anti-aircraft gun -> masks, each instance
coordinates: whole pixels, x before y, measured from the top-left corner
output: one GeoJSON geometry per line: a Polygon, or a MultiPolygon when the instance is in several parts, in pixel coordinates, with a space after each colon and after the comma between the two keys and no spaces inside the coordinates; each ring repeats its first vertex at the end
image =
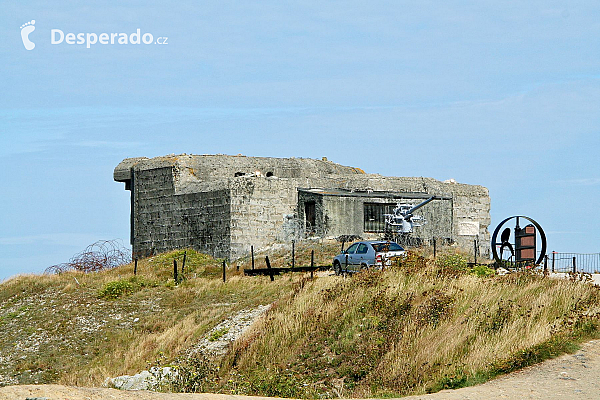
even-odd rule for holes
{"type": "Polygon", "coordinates": [[[421,226],[427,222],[420,216],[414,216],[413,213],[422,207],[434,200],[442,198],[437,196],[433,196],[417,205],[409,204],[404,204],[398,203],[394,209],[392,214],[385,214],[385,219],[386,225],[393,227],[396,231],[397,234],[403,234],[412,233],[414,227],[421,226]]]}

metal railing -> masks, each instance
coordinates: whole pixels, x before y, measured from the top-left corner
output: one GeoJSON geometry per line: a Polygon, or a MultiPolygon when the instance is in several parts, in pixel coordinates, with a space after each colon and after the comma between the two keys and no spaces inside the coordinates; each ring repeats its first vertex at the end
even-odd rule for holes
{"type": "Polygon", "coordinates": [[[548,269],[552,272],[577,272],[600,273],[600,253],[590,253],[586,254],[580,253],[563,253],[553,252],[548,254],[548,269]]]}

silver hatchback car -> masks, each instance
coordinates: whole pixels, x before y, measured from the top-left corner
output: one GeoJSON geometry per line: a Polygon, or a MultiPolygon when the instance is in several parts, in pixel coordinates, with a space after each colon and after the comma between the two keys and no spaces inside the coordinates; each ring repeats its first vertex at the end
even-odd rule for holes
{"type": "Polygon", "coordinates": [[[391,265],[392,258],[403,256],[406,250],[394,242],[377,240],[379,241],[363,241],[352,244],[348,249],[344,250],[333,259],[333,267],[337,276],[344,272],[355,272],[373,267],[381,267],[384,259],[386,266],[391,265]]]}

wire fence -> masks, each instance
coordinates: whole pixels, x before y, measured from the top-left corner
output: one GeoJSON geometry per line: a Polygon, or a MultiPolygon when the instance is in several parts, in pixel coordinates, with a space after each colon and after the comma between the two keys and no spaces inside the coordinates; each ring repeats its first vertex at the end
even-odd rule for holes
{"type": "Polygon", "coordinates": [[[553,272],[577,272],[600,273],[600,253],[591,253],[586,254],[578,253],[565,253],[551,252],[548,256],[549,269],[553,272]]]}

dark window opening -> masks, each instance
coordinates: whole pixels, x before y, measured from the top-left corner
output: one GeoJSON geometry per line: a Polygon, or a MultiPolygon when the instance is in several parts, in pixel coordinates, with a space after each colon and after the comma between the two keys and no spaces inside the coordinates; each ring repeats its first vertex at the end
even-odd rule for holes
{"type": "Polygon", "coordinates": [[[316,231],[316,203],[313,201],[309,202],[304,202],[305,217],[305,221],[306,231],[308,234],[314,234],[316,231]]]}
{"type": "Polygon", "coordinates": [[[368,203],[364,203],[364,231],[377,233],[382,232],[386,232],[385,214],[391,214],[396,204],[368,203]]]}
{"type": "Polygon", "coordinates": [[[234,177],[238,177],[243,176],[246,174],[242,172],[236,172],[234,175],[234,177]]]}
{"type": "Polygon", "coordinates": [[[270,177],[274,176],[273,172],[270,171],[266,173],[266,177],[270,177]]]}

